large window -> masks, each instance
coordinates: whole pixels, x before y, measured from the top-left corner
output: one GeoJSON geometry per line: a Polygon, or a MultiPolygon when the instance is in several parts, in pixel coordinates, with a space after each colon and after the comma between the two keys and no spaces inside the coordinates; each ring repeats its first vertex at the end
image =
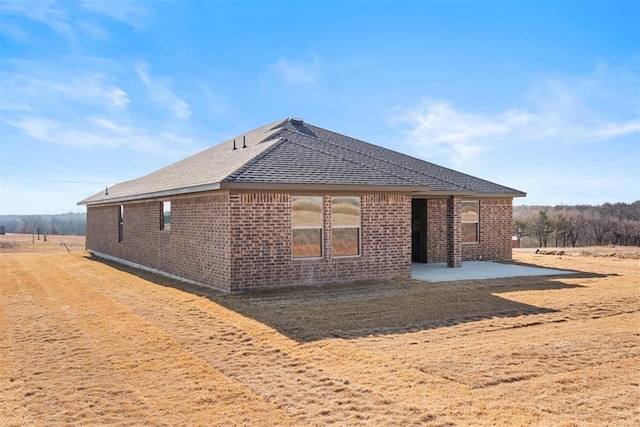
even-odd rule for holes
{"type": "Polygon", "coordinates": [[[323,197],[292,197],[292,254],[294,258],[318,258],[322,257],[323,226],[323,197]]]}
{"type": "Polygon", "coordinates": [[[124,220],[124,206],[119,204],[118,209],[118,242],[120,243],[124,242],[123,230],[124,220]]]}
{"type": "Polygon", "coordinates": [[[164,201],[160,203],[161,213],[161,230],[170,230],[171,226],[171,201],[164,201]]]}
{"type": "Polygon", "coordinates": [[[462,243],[475,243],[479,242],[479,201],[463,201],[461,204],[462,232],[462,243]]]}
{"type": "Polygon", "coordinates": [[[332,255],[337,257],[342,256],[356,256],[360,254],[360,237],[361,203],[360,197],[332,197],[331,211],[332,255]]]}

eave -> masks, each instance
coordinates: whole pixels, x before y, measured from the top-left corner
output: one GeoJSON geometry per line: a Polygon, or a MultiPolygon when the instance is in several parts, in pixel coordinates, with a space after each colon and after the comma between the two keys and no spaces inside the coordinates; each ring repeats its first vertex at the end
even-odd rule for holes
{"type": "Polygon", "coordinates": [[[489,198],[502,198],[525,197],[526,193],[519,192],[507,193],[485,193],[474,191],[434,191],[424,186],[412,185],[401,186],[395,185],[333,184],[289,183],[243,183],[224,182],[145,193],[132,195],[108,197],[90,201],[86,199],[78,203],[78,205],[92,206],[132,202],[192,194],[220,190],[253,191],[265,192],[270,191],[311,192],[344,192],[409,193],[413,197],[447,197],[451,196],[489,198]]]}

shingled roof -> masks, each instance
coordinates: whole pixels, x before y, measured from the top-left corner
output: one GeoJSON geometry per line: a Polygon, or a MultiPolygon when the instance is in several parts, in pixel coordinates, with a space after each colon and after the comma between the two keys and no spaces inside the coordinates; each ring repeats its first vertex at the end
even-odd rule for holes
{"type": "Polygon", "coordinates": [[[90,205],[121,202],[228,188],[280,189],[349,188],[355,187],[383,191],[409,191],[415,194],[456,194],[468,196],[492,196],[519,197],[526,196],[523,192],[443,167],[331,131],[305,123],[300,119],[286,119],[259,128],[234,138],[140,178],[119,183],[78,203],[90,205]]]}

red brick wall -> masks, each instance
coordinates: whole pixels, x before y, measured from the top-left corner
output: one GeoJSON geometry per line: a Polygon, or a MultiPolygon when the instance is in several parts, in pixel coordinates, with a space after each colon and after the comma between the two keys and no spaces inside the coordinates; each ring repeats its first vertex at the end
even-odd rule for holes
{"type": "Polygon", "coordinates": [[[160,231],[160,243],[159,264],[158,269],[224,290],[229,290],[230,275],[229,260],[230,237],[229,230],[229,196],[225,194],[179,199],[172,199],[171,204],[171,231],[160,231]]]}
{"type": "Polygon", "coordinates": [[[87,208],[87,249],[112,256],[225,290],[229,290],[230,273],[228,260],[229,256],[229,209],[228,196],[224,194],[171,200],[171,231],[160,230],[161,211],[160,200],[151,202],[129,203],[124,205],[124,242],[118,243],[118,206],[92,207],[87,208]]]}
{"type": "Polygon", "coordinates": [[[439,199],[427,199],[427,263],[441,263],[447,261],[447,200],[443,198],[439,199]]]}
{"type": "Polygon", "coordinates": [[[87,214],[86,245],[87,249],[93,250],[115,256],[118,256],[120,250],[118,240],[118,205],[113,206],[95,207],[87,207],[87,214]]]}
{"type": "MultiPolygon", "coordinates": [[[[411,197],[406,194],[361,194],[361,254],[355,257],[335,258],[331,256],[331,195],[324,194],[324,253],[321,259],[293,259],[291,255],[291,194],[216,193],[205,196],[171,199],[171,231],[160,230],[161,200],[124,204],[124,242],[118,243],[118,205],[87,208],[87,249],[99,252],[227,291],[272,287],[325,284],[361,280],[411,276],[411,197]]],[[[462,244],[463,261],[481,258],[497,260],[511,259],[511,199],[480,199],[480,244],[462,244]]],[[[428,262],[447,262],[447,199],[430,199],[427,203],[428,233],[428,262]]]]}
{"type": "MultiPolygon", "coordinates": [[[[480,203],[480,243],[462,243],[462,261],[477,260],[480,256],[484,260],[512,260],[511,240],[512,199],[477,199],[480,203]]],[[[427,234],[427,263],[440,263],[447,262],[447,199],[428,199],[427,204],[427,234]]]]}
{"type": "Polygon", "coordinates": [[[463,256],[463,260],[477,260],[481,257],[484,260],[508,260],[512,259],[512,250],[511,246],[512,234],[512,199],[508,198],[506,199],[479,199],[480,203],[480,234],[479,243],[462,244],[463,256]]]}
{"type": "Polygon", "coordinates": [[[231,255],[233,289],[243,289],[306,285],[322,285],[360,280],[410,276],[410,219],[411,201],[410,196],[401,194],[361,195],[361,255],[356,257],[338,258],[331,257],[331,196],[324,194],[324,253],[322,259],[293,259],[291,253],[291,196],[287,194],[236,194],[230,196],[231,208],[231,232],[233,236],[231,255]]]}

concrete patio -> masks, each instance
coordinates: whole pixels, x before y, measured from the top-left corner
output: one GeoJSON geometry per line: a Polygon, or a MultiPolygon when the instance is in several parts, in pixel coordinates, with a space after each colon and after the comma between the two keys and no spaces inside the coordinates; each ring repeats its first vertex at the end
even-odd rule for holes
{"type": "Polygon", "coordinates": [[[512,277],[531,276],[544,276],[574,274],[574,271],[525,266],[487,261],[464,261],[461,267],[450,268],[444,263],[427,264],[423,263],[413,263],[412,268],[412,279],[421,280],[432,282],[437,282],[486,279],[512,277]]]}

